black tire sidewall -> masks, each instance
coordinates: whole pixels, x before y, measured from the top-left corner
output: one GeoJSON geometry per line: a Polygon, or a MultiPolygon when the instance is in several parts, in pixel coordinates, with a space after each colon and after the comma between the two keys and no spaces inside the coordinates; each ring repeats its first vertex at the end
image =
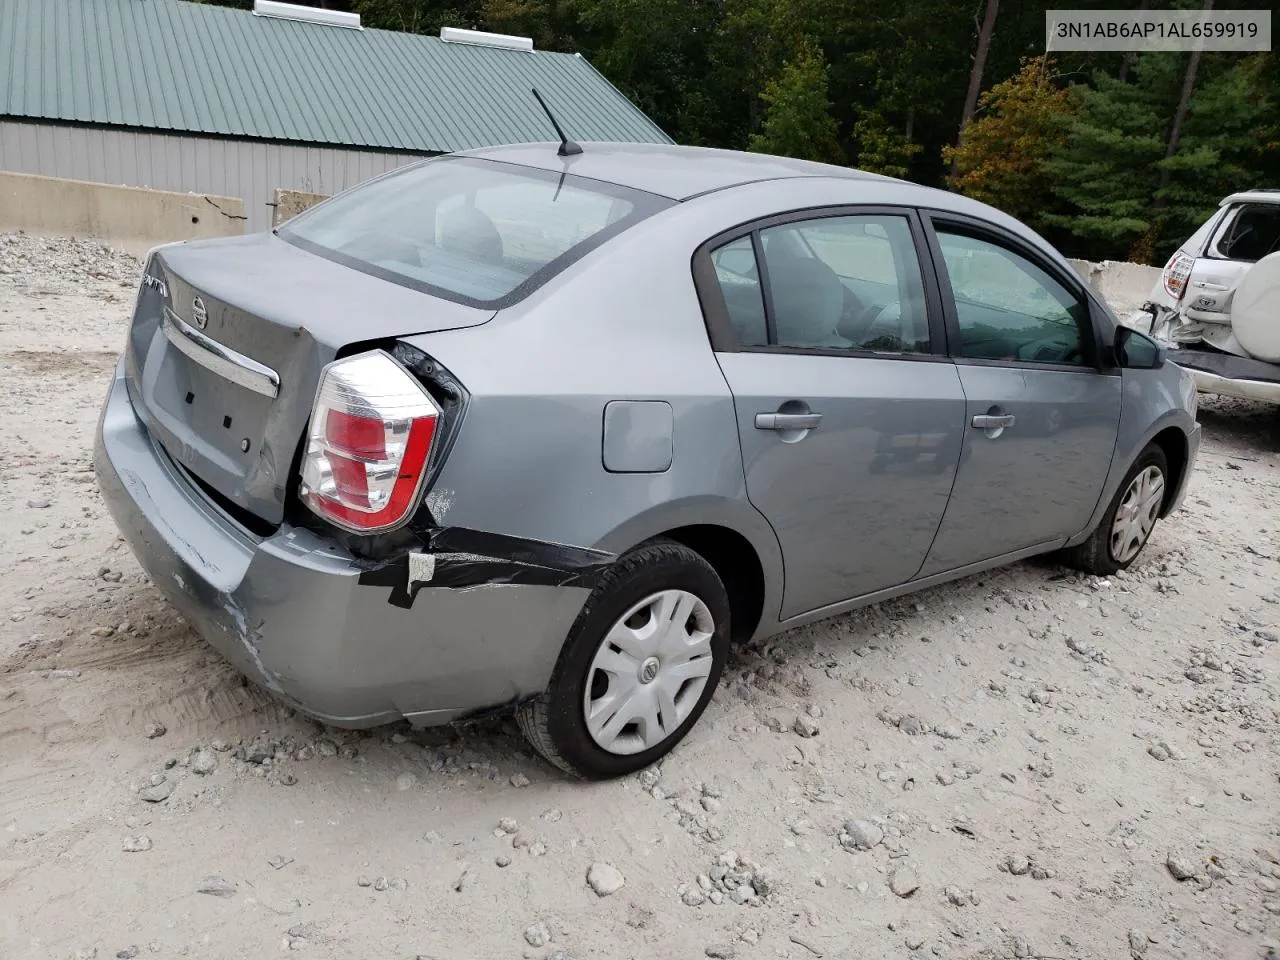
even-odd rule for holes
{"type": "Polygon", "coordinates": [[[1166,498],[1169,492],[1168,486],[1170,481],[1166,456],[1161,448],[1153,443],[1146,448],[1127,472],[1098,528],[1097,535],[1101,538],[1100,551],[1109,566],[1117,570],[1127,569],[1131,565],[1142,555],[1154,534],[1154,528],[1135,555],[1126,562],[1119,562],[1111,552],[1111,533],[1115,518],[1125,494],[1133,480],[1139,473],[1151,466],[1158,467],[1164,481],[1166,498]]]}
{"type": "Polygon", "coordinates": [[[716,691],[728,655],[730,622],[730,606],[725,588],[713,569],[695,552],[674,543],[656,543],[640,548],[630,556],[626,575],[608,578],[595,589],[570,633],[547,694],[547,730],[559,754],[583,776],[592,780],[618,777],[650,765],[677,745],[697,722],[716,691]],[[582,707],[589,668],[606,633],[628,609],[654,593],[670,589],[686,590],[706,603],[716,627],[712,642],[713,666],[699,701],[674,735],[648,750],[628,755],[612,754],[596,744],[588,731],[582,707]]]}

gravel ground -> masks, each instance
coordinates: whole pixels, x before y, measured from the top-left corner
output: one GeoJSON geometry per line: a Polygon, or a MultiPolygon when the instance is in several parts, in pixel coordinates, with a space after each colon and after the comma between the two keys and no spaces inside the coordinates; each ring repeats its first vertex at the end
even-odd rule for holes
{"type": "Polygon", "coordinates": [[[0,428],[0,734],[0,957],[260,957],[287,950],[318,958],[927,957],[984,958],[1274,958],[1280,951],[1280,749],[1276,672],[1280,659],[1280,414],[1258,404],[1205,400],[1205,444],[1185,510],[1162,525],[1136,568],[1110,580],[1080,577],[1045,561],[1017,565],[792,632],[735,654],[718,695],[689,741],[664,763],[624,782],[573,784],[534,758],[508,722],[455,731],[382,730],[356,735],[317,727],[247,686],[154,592],[113,530],[90,473],[91,434],[131,307],[139,265],[94,243],[0,236],[0,371],[11,408],[0,428]]]}

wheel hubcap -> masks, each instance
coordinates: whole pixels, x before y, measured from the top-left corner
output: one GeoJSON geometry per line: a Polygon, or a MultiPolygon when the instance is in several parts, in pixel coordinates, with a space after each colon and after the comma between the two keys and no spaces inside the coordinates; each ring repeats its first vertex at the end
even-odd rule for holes
{"type": "Polygon", "coordinates": [[[1134,477],[1127,489],[1116,512],[1110,536],[1110,551],[1113,559],[1119,563],[1127,563],[1140,551],[1147,541],[1155,525],[1163,499],[1165,484],[1164,476],[1158,467],[1150,466],[1134,477]]]}
{"type": "Polygon", "coordinates": [[[652,748],[671,736],[690,715],[705,690],[714,662],[711,640],[716,628],[708,606],[694,594],[680,590],[668,590],[653,594],[626,611],[606,634],[589,668],[583,706],[587,730],[596,744],[612,754],[634,754],[652,748]]]}

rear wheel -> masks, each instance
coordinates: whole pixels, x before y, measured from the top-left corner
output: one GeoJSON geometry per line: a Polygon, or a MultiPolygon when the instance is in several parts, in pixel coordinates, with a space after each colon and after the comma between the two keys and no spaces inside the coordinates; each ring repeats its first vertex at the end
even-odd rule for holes
{"type": "Polygon", "coordinates": [[[730,612],[726,590],[712,567],[693,550],[671,541],[653,541],[620,558],[595,587],[568,636],[546,694],[521,706],[516,717],[529,741],[546,759],[567,772],[592,780],[621,776],[649,765],[671,750],[695,724],[714,693],[727,656],[730,612]]]}
{"type": "Polygon", "coordinates": [[[1111,574],[1131,566],[1149,540],[1162,509],[1167,492],[1168,474],[1167,458],[1158,444],[1151,443],[1143,451],[1129,470],[1097,527],[1085,542],[1064,552],[1064,559],[1070,565],[1089,573],[1102,576],[1111,574]]]}

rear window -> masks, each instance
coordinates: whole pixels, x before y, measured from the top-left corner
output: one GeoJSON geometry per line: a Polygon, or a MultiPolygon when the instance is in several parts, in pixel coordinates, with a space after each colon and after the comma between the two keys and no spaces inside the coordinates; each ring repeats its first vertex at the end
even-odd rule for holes
{"type": "Polygon", "coordinates": [[[1280,249],[1280,204],[1247,204],[1234,208],[1228,215],[1210,247],[1208,254],[1211,258],[1253,263],[1280,249]]]}
{"type": "Polygon", "coordinates": [[[471,305],[501,307],[517,301],[596,246],[672,202],[664,198],[596,180],[481,159],[449,157],[428,161],[371,181],[302,214],[277,231],[281,237],[315,253],[373,275],[471,305]]]}

